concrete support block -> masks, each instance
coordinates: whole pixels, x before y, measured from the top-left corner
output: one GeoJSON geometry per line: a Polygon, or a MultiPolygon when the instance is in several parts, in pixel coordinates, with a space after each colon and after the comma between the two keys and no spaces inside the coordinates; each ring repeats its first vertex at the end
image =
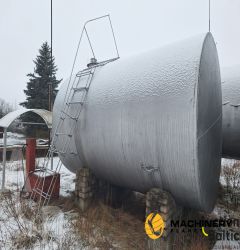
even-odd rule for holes
{"type": "Polygon", "coordinates": [[[92,174],[90,169],[88,168],[81,168],[76,174],[75,194],[76,198],[75,197],[75,202],[82,211],[85,211],[89,206],[96,191],[96,179],[94,175],[92,174]]]}
{"type": "Polygon", "coordinates": [[[147,193],[146,198],[146,217],[151,213],[155,212],[160,214],[163,220],[165,225],[165,229],[163,235],[159,238],[155,240],[154,240],[150,238],[148,240],[148,249],[152,250],[161,249],[168,250],[173,249],[173,239],[174,235],[169,231],[171,230],[170,225],[171,220],[178,218],[181,214],[182,212],[182,208],[178,207],[174,199],[171,195],[171,194],[162,190],[157,188],[153,188],[147,193]]]}
{"type": "Polygon", "coordinates": [[[82,168],[80,169],[79,169],[77,173],[78,177],[90,177],[88,176],[92,175],[91,170],[88,168],[82,168]]]}
{"type": "Polygon", "coordinates": [[[92,200],[91,199],[87,199],[77,198],[75,200],[75,204],[79,207],[81,211],[86,211],[89,207],[90,204],[92,200]]]}
{"type": "Polygon", "coordinates": [[[92,189],[92,187],[90,186],[83,186],[85,187],[81,187],[77,189],[75,189],[75,194],[77,195],[79,193],[87,193],[91,191],[92,189]]]}
{"type": "Polygon", "coordinates": [[[86,199],[94,197],[93,196],[93,192],[83,193],[79,192],[78,195],[79,198],[86,199]]]}
{"type": "Polygon", "coordinates": [[[75,201],[82,211],[86,210],[94,197],[100,200],[104,203],[113,207],[118,208],[122,206],[124,201],[125,201],[129,194],[129,190],[124,188],[115,186],[103,180],[100,180],[95,177],[89,168],[82,168],[76,173],[75,190],[75,194],[76,198],[75,201]]]}

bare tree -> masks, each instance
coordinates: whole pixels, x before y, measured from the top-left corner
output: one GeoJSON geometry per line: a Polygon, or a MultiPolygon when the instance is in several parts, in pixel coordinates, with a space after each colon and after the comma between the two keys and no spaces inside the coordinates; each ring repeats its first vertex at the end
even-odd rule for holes
{"type": "Polygon", "coordinates": [[[5,115],[13,110],[13,107],[4,100],[0,98],[0,118],[1,118],[5,115]]]}

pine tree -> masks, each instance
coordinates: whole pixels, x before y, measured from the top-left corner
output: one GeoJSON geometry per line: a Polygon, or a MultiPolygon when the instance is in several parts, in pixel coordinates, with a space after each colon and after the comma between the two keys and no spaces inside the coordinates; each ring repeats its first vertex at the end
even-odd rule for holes
{"type": "Polygon", "coordinates": [[[27,75],[29,77],[29,81],[27,83],[27,87],[24,91],[27,97],[25,102],[20,103],[23,107],[30,108],[45,109],[49,110],[49,83],[52,87],[52,104],[55,99],[57,92],[57,88],[61,80],[57,80],[56,77],[57,67],[55,64],[55,58],[51,59],[51,49],[47,42],[44,42],[39,51],[39,55],[37,56],[36,60],[33,61],[35,65],[34,72],[27,75]]]}

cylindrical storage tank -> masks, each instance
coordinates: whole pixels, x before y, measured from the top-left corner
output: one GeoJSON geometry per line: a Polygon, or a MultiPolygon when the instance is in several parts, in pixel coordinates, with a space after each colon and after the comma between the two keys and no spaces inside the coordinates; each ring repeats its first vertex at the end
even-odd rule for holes
{"type": "MultiPolygon", "coordinates": [[[[60,155],[64,163],[72,172],[83,166],[88,166],[97,176],[117,185],[145,193],[152,187],[158,187],[170,192],[181,205],[206,211],[210,211],[215,204],[220,170],[222,134],[222,106],[221,83],[217,51],[213,37],[208,33],[154,50],[143,54],[126,59],[121,59],[96,69],[90,88],[74,133],[74,138],[67,153],[60,155]]],[[[55,102],[53,114],[55,127],[63,104],[67,86],[65,82],[61,87],[55,102]]],[[[63,130],[68,130],[71,126],[72,120],[66,118],[63,130]]],[[[82,93],[78,92],[73,96],[75,101],[80,100],[82,93]]],[[[63,141],[57,140],[56,146],[59,150],[63,141]]],[[[71,110],[72,116],[76,111],[73,104],[71,110]]]]}
{"type": "Polygon", "coordinates": [[[240,159],[240,66],[236,66],[228,68],[223,68],[221,72],[222,74],[222,84],[223,106],[223,156],[229,158],[240,159]]]}

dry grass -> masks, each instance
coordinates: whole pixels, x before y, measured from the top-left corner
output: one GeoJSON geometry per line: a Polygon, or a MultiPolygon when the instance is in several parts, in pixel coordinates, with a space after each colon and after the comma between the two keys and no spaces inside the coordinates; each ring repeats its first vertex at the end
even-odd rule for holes
{"type": "Polygon", "coordinates": [[[221,186],[219,201],[221,204],[227,208],[228,213],[230,213],[230,210],[239,211],[240,211],[240,161],[235,161],[233,165],[224,165],[222,168],[221,176],[222,176],[226,184],[223,186],[221,186]]]}
{"type": "Polygon", "coordinates": [[[206,241],[200,239],[196,239],[193,243],[191,243],[188,249],[191,250],[207,250],[212,249],[210,248],[208,243],[206,243],[206,241]]]}
{"type": "Polygon", "coordinates": [[[38,240],[42,238],[39,232],[39,226],[42,224],[36,223],[32,216],[33,214],[29,206],[22,202],[20,202],[11,192],[7,195],[1,195],[1,233],[0,235],[1,241],[5,246],[11,242],[10,245],[14,246],[15,249],[19,249],[24,247],[29,248],[33,246],[36,242],[38,240]],[[29,223],[25,216],[35,222],[30,224],[29,223]],[[9,242],[4,241],[8,238],[9,242]],[[5,232],[3,235],[3,231],[5,232]]]}
{"type": "MultiPolygon", "coordinates": [[[[95,248],[100,249],[118,249],[135,250],[147,249],[147,237],[144,231],[145,203],[145,197],[141,195],[135,196],[131,196],[122,203],[121,208],[115,209],[98,201],[94,201],[92,206],[84,213],[79,211],[74,202],[74,197],[66,198],[62,197],[50,204],[55,206],[60,207],[62,212],[71,214],[66,225],[67,230],[59,237],[55,237],[50,231],[46,231],[43,226],[44,219],[40,213],[36,218],[36,208],[30,206],[28,200],[21,200],[17,203],[15,197],[11,195],[8,197],[1,197],[2,201],[0,201],[5,219],[0,217],[0,247],[4,237],[1,228],[3,224],[8,231],[12,244],[12,249],[31,248],[37,244],[48,249],[58,249],[84,249],[86,248],[91,249],[95,248]],[[15,228],[13,231],[6,219],[11,217],[14,222],[15,228]]],[[[184,249],[199,250],[211,249],[214,243],[203,237],[200,232],[180,232],[172,235],[173,239],[173,249],[180,250],[184,249]]],[[[240,171],[240,163],[238,162],[232,167],[224,165],[222,175],[228,187],[221,187],[220,192],[226,194],[222,197],[234,197],[229,194],[236,194],[240,187],[240,181],[238,175],[240,171]]],[[[183,218],[186,220],[191,219],[206,218],[206,215],[187,211],[183,218]]],[[[234,200],[230,199],[231,206],[235,205],[234,200]]],[[[222,200],[222,204],[225,205],[225,200],[222,200]]]]}
{"type": "MultiPolygon", "coordinates": [[[[216,241],[212,238],[203,236],[202,231],[201,233],[201,228],[196,229],[196,231],[193,230],[196,228],[191,228],[191,231],[188,231],[188,228],[185,228],[185,232],[181,231],[173,233],[173,248],[177,250],[183,250],[187,249],[192,250],[207,250],[212,249],[216,241]]],[[[180,219],[184,221],[193,220],[204,220],[210,219],[210,216],[190,209],[184,209],[184,211],[181,218],[180,219]]],[[[207,232],[213,235],[214,230],[209,228],[207,232]],[[211,230],[213,231],[208,231],[211,230]]]]}
{"type": "Polygon", "coordinates": [[[72,222],[73,231],[77,234],[81,235],[81,238],[86,242],[88,241],[91,246],[100,249],[146,249],[146,236],[144,230],[143,222],[135,217],[123,211],[123,209],[114,209],[108,206],[103,205],[102,203],[98,203],[96,206],[89,208],[86,213],[80,213],[79,218],[78,218],[72,222]]]}
{"type": "Polygon", "coordinates": [[[10,193],[9,195],[0,197],[1,210],[0,223],[0,249],[31,249],[37,245],[41,249],[65,249],[61,246],[69,245],[71,248],[71,244],[75,244],[76,240],[71,241],[68,234],[64,235],[59,239],[55,237],[50,228],[48,229],[43,223],[50,221],[51,217],[44,215],[41,211],[39,214],[37,204],[32,202],[28,200],[21,199],[17,193],[13,194],[10,193]]]}
{"type": "Polygon", "coordinates": [[[226,187],[231,191],[238,190],[240,189],[240,161],[235,161],[235,162],[232,166],[230,165],[224,165],[222,168],[222,175],[224,178],[226,183],[226,187]]]}
{"type": "Polygon", "coordinates": [[[43,207],[47,210],[43,209],[41,213],[37,213],[37,208],[30,204],[28,200],[20,199],[18,195],[11,194],[6,197],[1,197],[0,201],[2,210],[0,221],[0,248],[15,249],[31,249],[37,245],[41,249],[84,249],[87,247],[91,249],[95,248],[100,249],[146,249],[146,237],[144,230],[143,221],[130,214],[125,212],[123,208],[118,209],[114,209],[101,203],[94,203],[95,206],[91,207],[87,212],[83,213],[78,210],[74,204],[74,199],[61,198],[50,205],[57,204],[61,207],[60,212],[64,211],[64,216],[67,216],[65,228],[64,232],[58,237],[49,229],[47,231],[45,224],[46,220],[51,220],[51,215],[47,214],[53,208],[58,206],[43,207]]]}

